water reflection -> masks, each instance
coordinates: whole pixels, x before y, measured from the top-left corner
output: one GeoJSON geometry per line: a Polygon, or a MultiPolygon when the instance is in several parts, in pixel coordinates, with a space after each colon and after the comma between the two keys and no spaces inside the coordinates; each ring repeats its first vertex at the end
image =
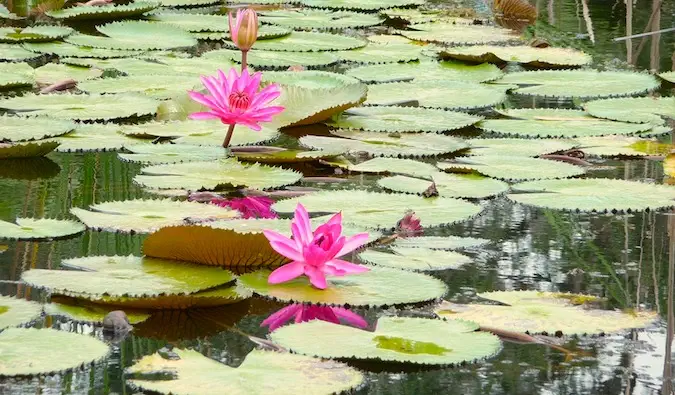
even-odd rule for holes
{"type": "Polygon", "coordinates": [[[292,321],[296,323],[312,321],[313,320],[320,320],[338,324],[343,323],[361,328],[365,328],[369,325],[364,318],[348,309],[340,307],[313,305],[309,305],[297,303],[287,306],[272,314],[263,321],[260,325],[268,327],[270,332],[292,321]]]}

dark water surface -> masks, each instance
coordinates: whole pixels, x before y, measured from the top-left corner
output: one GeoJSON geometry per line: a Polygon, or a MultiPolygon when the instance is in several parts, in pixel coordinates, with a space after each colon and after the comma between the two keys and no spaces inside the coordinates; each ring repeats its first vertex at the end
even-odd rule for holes
{"type": "MultiPolygon", "coordinates": [[[[633,308],[639,305],[667,312],[669,254],[668,213],[608,214],[580,214],[528,208],[510,203],[504,197],[485,201],[486,211],[475,219],[441,230],[436,233],[487,238],[492,244],[469,252],[475,260],[462,269],[436,273],[450,287],[449,300],[467,300],[476,292],[519,289],[554,290],[584,292],[607,297],[616,308],[633,308]]],[[[603,337],[572,340],[563,346],[582,353],[574,358],[542,345],[505,343],[501,354],[484,363],[418,372],[380,372],[383,366],[369,366],[368,383],[357,393],[361,394],[661,394],[666,342],[666,320],[650,329],[603,337]]],[[[194,312],[168,312],[159,314],[117,345],[109,358],[89,369],[32,381],[0,382],[0,393],[71,394],[134,393],[124,383],[123,368],[167,344],[194,349],[230,365],[238,365],[254,346],[241,332],[264,337],[267,331],[259,326],[263,319],[282,306],[257,299],[233,307],[194,312]]],[[[52,154],[46,158],[0,163],[0,220],[12,220],[16,217],[70,218],[69,207],[86,207],[92,203],[150,197],[130,182],[141,166],[119,161],[115,153],[77,154],[52,154]]],[[[611,41],[626,34],[626,9],[623,1],[559,0],[537,1],[541,17],[533,32],[555,44],[581,47],[593,54],[599,68],[627,68],[627,43],[611,41]]],[[[57,268],[63,258],[91,255],[140,254],[142,236],[89,232],[75,238],[56,242],[9,242],[0,257],[0,294],[43,298],[40,294],[15,283],[28,268],[57,268]]],[[[671,70],[675,48],[675,32],[647,39],[639,52],[640,39],[633,40],[630,62],[640,69],[671,70]]],[[[653,160],[601,161],[588,176],[664,182],[662,162],[653,160]]],[[[653,11],[652,1],[637,0],[633,10],[632,33],[643,33],[653,11]]],[[[101,336],[100,329],[48,316],[42,325],[101,336]]],[[[675,0],[665,0],[654,18],[658,29],[675,26],[675,0]]],[[[375,177],[352,175],[350,187],[374,186],[375,177]]],[[[381,314],[412,314],[405,311],[359,311],[372,323],[381,314]]],[[[15,10],[28,9],[32,5],[13,3],[15,10]]],[[[482,1],[468,6],[487,11],[482,1]]],[[[566,106],[571,103],[535,103],[566,106]]],[[[512,105],[532,106],[532,101],[512,105]]],[[[302,393],[302,383],[298,383],[298,393],[302,393]]]]}

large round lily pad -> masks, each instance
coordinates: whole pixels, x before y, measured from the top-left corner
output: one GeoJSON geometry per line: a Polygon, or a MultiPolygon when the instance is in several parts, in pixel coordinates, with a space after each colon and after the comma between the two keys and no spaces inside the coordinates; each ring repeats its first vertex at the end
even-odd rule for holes
{"type": "Polygon", "coordinates": [[[486,62],[494,63],[515,62],[534,67],[542,67],[547,68],[583,66],[592,62],[592,57],[584,52],[570,48],[550,47],[541,48],[529,46],[504,46],[476,45],[478,46],[452,47],[442,49],[439,54],[441,58],[481,63],[486,62]]]}
{"type": "Polygon", "coordinates": [[[376,193],[357,190],[343,190],[339,191],[323,191],[296,198],[279,201],[271,208],[280,213],[292,213],[298,203],[302,203],[311,214],[328,214],[341,211],[345,222],[369,228],[392,229],[408,210],[412,210],[421,220],[422,226],[429,227],[451,224],[457,222],[463,221],[476,215],[482,210],[480,206],[460,200],[440,197],[426,198],[410,195],[391,193],[376,193]]]}
{"type": "Polygon", "coordinates": [[[322,321],[312,321],[283,327],[275,331],[270,335],[273,340],[294,352],[327,358],[360,359],[430,365],[450,365],[476,361],[496,355],[501,349],[501,342],[497,336],[483,332],[476,332],[477,324],[465,321],[447,321],[417,318],[395,317],[381,317],[374,332],[366,331],[348,326],[338,325],[322,321]]]}
{"type": "Polygon", "coordinates": [[[672,71],[668,72],[660,73],[659,76],[660,77],[669,82],[675,84],[675,71],[672,71]]]}
{"type": "Polygon", "coordinates": [[[396,63],[377,65],[371,65],[358,67],[347,70],[346,74],[369,83],[375,83],[409,81],[440,81],[439,84],[451,85],[455,81],[480,83],[499,79],[503,74],[500,69],[493,65],[486,63],[478,65],[468,65],[456,62],[435,62],[426,61],[422,62],[396,63]]]}
{"type": "Polygon", "coordinates": [[[358,63],[384,63],[409,62],[418,60],[421,56],[421,47],[411,44],[401,44],[395,43],[387,44],[373,43],[371,42],[365,47],[347,51],[341,51],[337,53],[340,60],[358,63]]]}
{"type": "Polygon", "coordinates": [[[424,274],[382,267],[372,266],[368,272],[341,277],[327,277],[328,287],[322,290],[314,288],[306,277],[302,277],[280,284],[268,284],[268,278],[271,272],[267,270],[261,270],[240,276],[238,280],[242,285],[251,289],[258,295],[282,301],[334,305],[367,306],[385,306],[423,302],[436,299],[444,295],[447,291],[445,284],[441,281],[424,274]]]}
{"type": "Polygon", "coordinates": [[[438,168],[431,164],[423,162],[407,159],[379,157],[374,158],[356,165],[350,165],[347,170],[355,172],[374,173],[405,174],[420,177],[427,177],[438,173],[438,168]]]}
{"type": "Polygon", "coordinates": [[[296,31],[288,35],[277,38],[257,41],[255,45],[255,50],[288,51],[310,52],[317,51],[329,51],[346,50],[358,48],[365,46],[368,43],[358,38],[334,34],[313,32],[304,32],[296,31]]]}
{"type": "Polygon", "coordinates": [[[611,135],[627,135],[639,133],[651,129],[651,125],[632,124],[628,123],[616,122],[592,118],[578,118],[573,120],[559,119],[552,116],[550,120],[493,119],[483,121],[476,126],[482,129],[500,135],[537,138],[568,138],[611,135]]]}
{"type": "Polygon", "coordinates": [[[447,174],[438,172],[422,179],[400,175],[382,178],[378,180],[378,185],[384,188],[394,191],[415,194],[422,194],[432,187],[432,179],[439,196],[457,198],[486,198],[492,196],[499,195],[507,191],[510,187],[505,182],[482,176],[473,174],[447,174]]]}
{"type": "Polygon", "coordinates": [[[424,0],[301,0],[302,4],[309,7],[339,9],[346,9],[371,11],[388,8],[407,6],[421,5],[424,4],[424,0]]]}
{"type": "Polygon", "coordinates": [[[109,348],[107,344],[91,336],[51,329],[17,328],[10,328],[0,333],[0,349],[4,351],[0,355],[0,376],[26,376],[55,373],[75,369],[83,365],[92,363],[102,359],[108,354],[109,348]]]}
{"type": "Polygon", "coordinates": [[[675,97],[643,97],[641,98],[626,98],[599,100],[588,102],[584,104],[584,108],[593,116],[626,122],[660,124],[664,123],[662,117],[675,119],[675,97]]]}
{"type": "Polygon", "coordinates": [[[5,89],[32,85],[34,81],[33,68],[29,65],[25,63],[0,63],[0,89],[5,89]]]}
{"type": "Polygon", "coordinates": [[[75,129],[76,124],[69,121],[65,121],[41,118],[36,118],[30,119],[11,116],[0,116],[0,142],[11,141],[25,141],[38,140],[49,137],[59,136],[75,129]]]}
{"type": "Polygon", "coordinates": [[[119,150],[123,148],[138,144],[151,144],[147,141],[126,136],[120,132],[121,126],[109,123],[107,124],[93,123],[91,124],[78,124],[77,128],[71,132],[53,139],[60,144],[55,150],[59,152],[77,152],[108,151],[119,150]]]}
{"type": "Polygon", "coordinates": [[[159,2],[141,1],[134,1],[128,4],[111,4],[91,6],[84,5],[60,9],[58,10],[47,11],[45,14],[52,18],[71,21],[78,20],[84,20],[103,19],[108,20],[117,19],[141,15],[160,6],[159,2]]]}
{"type": "MultiPolygon", "coordinates": [[[[672,152],[672,145],[668,143],[664,143],[654,139],[644,139],[636,137],[616,136],[606,136],[602,137],[590,137],[577,139],[578,149],[584,152],[586,155],[594,157],[633,157],[656,156],[666,156],[672,152]]],[[[667,129],[667,133],[670,133],[670,129],[664,128],[667,129]]]]}
{"type": "MultiPolygon", "coordinates": [[[[247,63],[251,66],[256,67],[286,69],[292,66],[300,65],[304,67],[317,67],[330,65],[336,63],[338,59],[333,52],[306,52],[284,51],[269,51],[254,49],[248,52],[247,63]]],[[[222,50],[210,51],[203,54],[201,58],[215,60],[224,59],[239,62],[242,54],[238,51],[223,49],[222,50]]]]}
{"type": "Polygon", "coordinates": [[[384,20],[375,14],[359,13],[355,12],[305,9],[293,10],[279,9],[281,10],[264,11],[259,18],[261,22],[283,26],[294,29],[316,30],[335,30],[349,28],[366,27],[380,24],[384,20]]]}
{"type": "Polygon", "coordinates": [[[9,143],[0,143],[0,159],[34,158],[41,157],[55,150],[59,145],[59,143],[55,141],[45,140],[41,140],[37,141],[33,141],[9,143]]]}
{"type": "MultiPolygon", "coordinates": [[[[215,74],[219,69],[228,70],[236,64],[226,59],[213,59],[202,57],[153,56],[149,54],[141,58],[122,58],[103,60],[88,61],[91,67],[105,70],[114,69],[127,75],[136,77],[141,76],[165,76],[169,75],[185,77],[190,76],[194,76],[195,81],[199,81],[198,77],[202,75],[208,75],[215,74]]],[[[75,61],[67,59],[69,63],[82,63],[81,59],[75,61]]]]}
{"type": "Polygon", "coordinates": [[[50,85],[64,80],[71,79],[78,82],[98,78],[103,74],[103,69],[79,67],[65,64],[48,63],[40,67],[39,67],[34,70],[35,76],[35,81],[40,84],[50,85]]]}
{"type": "Polygon", "coordinates": [[[534,157],[546,154],[549,154],[560,151],[567,151],[579,145],[577,140],[549,139],[535,139],[503,138],[484,138],[467,140],[471,147],[469,153],[471,155],[489,155],[496,156],[500,155],[509,156],[530,156],[534,157]]]}
{"type": "Polygon", "coordinates": [[[119,158],[125,161],[138,162],[145,164],[157,164],[172,163],[215,160],[227,157],[227,150],[221,147],[211,146],[197,146],[182,144],[143,144],[141,145],[131,146],[126,149],[132,153],[120,153],[119,158]]]}
{"type": "MultiPolygon", "coordinates": [[[[121,129],[121,133],[130,136],[142,138],[179,138],[176,143],[195,145],[214,145],[222,148],[222,142],[227,131],[227,126],[222,124],[219,120],[185,120],[183,121],[159,122],[154,122],[132,125],[124,125],[121,129]]],[[[236,146],[262,143],[276,138],[279,134],[277,130],[265,126],[259,131],[255,131],[239,124],[236,126],[232,136],[231,145],[236,146]]]]}
{"type": "Polygon", "coordinates": [[[12,297],[0,295],[0,330],[10,327],[20,326],[29,323],[41,316],[42,310],[42,305],[38,303],[12,297]]]}
{"type": "Polygon", "coordinates": [[[40,56],[40,55],[13,44],[4,44],[0,43],[0,60],[5,61],[17,62],[22,61],[26,61],[34,59],[40,56]]]}
{"type": "Polygon", "coordinates": [[[504,43],[518,40],[520,38],[511,30],[488,26],[461,24],[439,22],[437,23],[417,24],[408,26],[409,30],[400,31],[399,33],[405,37],[414,40],[429,42],[433,42],[450,45],[464,45],[485,44],[504,43]]]}
{"type": "Polygon", "coordinates": [[[656,320],[658,316],[653,312],[625,312],[585,307],[584,302],[598,300],[599,298],[587,295],[531,291],[499,291],[477,294],[483,298],[502,303],[502,305],[487,305],[479,304],[459,305],[445,302],[436,309],[438,315],[454,320],[461,319],[474,321],[485,327],[517,332],[540,333],[553,334],[560,331],[564,335],[576,335],[610,333],[632,328],[641,328],[656,320]]]}
{"type": "Polygon", "coordinates": [[[443,170],[459,172],[466,171],[475,171],[489,177],[505,180],[530,180],[560,178],[574,177],[585,173],[585,169],[579,166],[574,165],[558,161],[520,156],[492,156],[486,155],[459,159],[453,162],[441,162],[436,165],[443,170]]]}
{"type": "Polygon", "coordinates": [[[24,48],[30,51],[38,53],[44,53],[57,55],[61,57],[88,58],[98,58],[102,59],[131,57],[140,55],[138,51],[128,50],[122,50],[95,48],[88,46],[83,46],[75,45],[63,42],[55,42],[39,43],[27,43],[23,45],[24,48]]]}
{"type": "Polygon", "coordinates": [[[227,32],[229,29],[227,18],[221,15],[195,14],[172,12],[161,12],[150,15],[149,19],[155,22],[172,25],[190,32],[227,32]]]}
{"type": "Polygon", "coordinates": [[[669,186],[655,185],[641,182],[612,179],[571,179],[567,180],[545,180],[520,183],[512,186],[513,193],[509,194],[508,198],[519,203],[540,207],[560,210],[593,211],[603,212],[608,211],[638,211],[652,209],[666,208],[675,206],[675,188],[669,186]]]}
{"type": "Polygon", "coordinates": [[[425,80],[418,82],[399,82],[373,85],[369,87],[366,105],[390,105],[405,102],[417,102],[420,107],[441,108],[452,110],[467,109],[474,109],[493,106],[506,100],[505,88],[497,86],[492,86],[470,82],[453,81],[446,83],[425,80]]]}
{"type": "Polygon", "coordinates": [[[180,395],[195,394],[205,394],[211,392],[216,388],[223,393],[234,394],[270,393],[281,395],[297,395],[297,384],[302,383],[304,392],[315,394],[341,393],[359,386],[364,380],[363,375],[356,370],[342,363],[286,353],[256,350],[247,355],[243,363],[236,368],[220,363],[193,350],[172,349],[178,358],[168,360],[159,353],[144,357],[127,370],[128,384],[156,393],[180,395]]]}
{"type": "Polygon", "coordinates": [[[36,26],[24,28],[4,27],[0,27],[0,42],[44,42],[56,40],[67,36],[74,32],[73,28],[59,26],[37,25],[36,26]]]}
{"type": "Polygon", "coordinates": [[[441,249],[452,250],[479,247],[484,245],[490,242],[490,240],[470,237],[446,236],[416,236],[418,237],[398,238],[394,241],[393,246],[409,248],[441,249]]]}
{"type": "Polygon", "coordinates": [[[472,261],[468,256],[455,252],[436,249],[420,248],[392,247],[391,252],[386,252],[369,249],[364,251],[359,254],[359,259],[363,262],[370,264],[406,270],[421,271],[431,271],[451,269],[457,269],[466,264],[472,261]]]}
{"type": "Polygon", "coordinates": [[[83,232],[86,228],[80,223],[75,221],[51,219],[44,218],[40,219],[26,218],[16,218],[16,224],[10,222],[0,221],[0,238],[6,239],[27,240],[42,240],[58,238],[74,235],[83,232]]]}
{"type": "Polygon", "coordinates": [[[121,21],[95,27],[103,36],[96,36],[81,34],[77,34],[67,37],[66,41],[72,44],[97,48],[131,50],[143,50],[166,49],[185,47],[191,47],[197,44],[197,40],[184,30],[178,27],[146,21],[121,21]]]}
{"type": "Polygon", "coordinates": [[[184,92],[201,86],[199,79],[191,75],[144,75],[140,76],[122,76],[115,78],[107,78],[88,81],[84,81],[78,84],[78,88],[84,92],[96,94],[127,94],[129,93],[142,95],[158,99],[166,99],[174,97],[184,92]]]}

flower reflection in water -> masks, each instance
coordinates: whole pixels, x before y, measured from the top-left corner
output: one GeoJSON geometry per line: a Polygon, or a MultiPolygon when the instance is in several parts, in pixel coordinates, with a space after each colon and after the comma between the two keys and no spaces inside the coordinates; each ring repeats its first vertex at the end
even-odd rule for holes
{"type": "Polygon", "coordinates": [[[305,322],[313,320],[321,320],[338,324],[344,323],[361,328],[366,328],[368,325],[364,318],[346,308],[338,307],[299,304],[298,304],[293,304],[283,308],[271,315],[261,323],[261,326],[268,326],[271,332],[293,319],[295,323],[305,322]]]}

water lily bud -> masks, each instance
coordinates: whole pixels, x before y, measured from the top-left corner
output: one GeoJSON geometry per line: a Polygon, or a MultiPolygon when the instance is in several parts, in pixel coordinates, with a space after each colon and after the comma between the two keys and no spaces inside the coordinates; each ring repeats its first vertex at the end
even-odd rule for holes
{"type": "Polygon", "coordinates": [[[230,32],[233,43],[242,51],[249,51],[256,41],[258,33],[258,17],[256,12],[252,9],[248,9],[242,10],[237,10],[236,18],[233,18],[232,13],[228,14],[230,32]]]}

